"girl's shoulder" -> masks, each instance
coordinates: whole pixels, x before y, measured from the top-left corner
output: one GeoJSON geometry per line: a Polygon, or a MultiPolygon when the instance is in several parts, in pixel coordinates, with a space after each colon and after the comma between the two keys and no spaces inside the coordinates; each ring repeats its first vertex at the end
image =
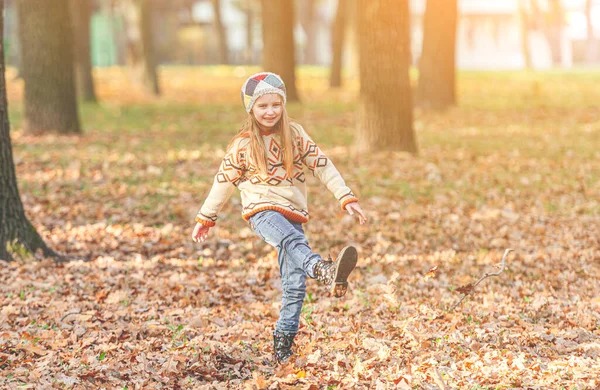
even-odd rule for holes
{"type": "Polygon", "coordinates": [[[302,126],[299,123],[291,121],[289,124],[291,129],[294,136],[302,136],[307,133],[306,132],[302,126]]]}
{"type": "Polygon", "coordinates": [[[241,149],[246,147],[250,142],[250,136],[249,132],[245,132],[237,135],[231,140],[229,145],[229,149],[241,149]]]}

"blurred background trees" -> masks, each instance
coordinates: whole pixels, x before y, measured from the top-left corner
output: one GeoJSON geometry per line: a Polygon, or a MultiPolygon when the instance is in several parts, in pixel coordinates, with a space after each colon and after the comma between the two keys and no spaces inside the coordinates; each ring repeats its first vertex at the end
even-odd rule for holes
{"type": "MultiPolygon", "coordinates": [[[[281,74],[287,84],[289,101],[299,101],[301,93],[296,86],[296,69],[300,64],[328,67],[331,88],[343,86],[343,77],[364,81],[375,75],[363,70],[378,61],[367,48],[361,49],[363,64],[358,72],[358,40],[366,43],[365,36],[376,37],[379,25],[386,23],[386,14],[368,15],[367,4],[352,0],[175,0],[167,2],[156,0],[7,0],[6,5],[5,41],[7,64],[18,68],[25,82],[25,105],[26,128],[32,132],[51,130],[62,132],[80,132],[75,95],[82,101],[93,102],[97,100],[93,74],[93,67],[124,66],[130,73],[133,84],[153,95],[160,95],[160,66],[181,65],[189,66],[227,64],[236,66],[251,65],[281,74]]],[[[442,109],[456,104],[456,69],[548,69],[554,67],[594,66],[600,63],[600,44],[596,38],[600,27],[600,0],[407,0],[406,3],[382,3],[387,12],[396,14],[399,8],[409,7],[398,28],[402,47],[380,62],[389,62],[385,71],[398,89],[407,66],[416,69],[414,80],[401,94],[401,100],[416,102],[427,108],[442,109]]],[[[394,113],[398,126],[411,115],[404,109],[394,113]]],[[[361,93],[366,96],[370,87],[366,84],[361,93]]]]}
{"type": "Polygon", "coordinates": [[[360,151],[373,152],[379,150],[399,150],[411,152],[417,152],[416,142],[413,129],[413,112],[409,71],[410,62],[409,9],[407,0],[362,0],[358,2],[360,8],[358,25],[360,53],[360,95],[357,142],[360,151]]]}
{"type": "Polygon", "coordinates": [[[458,0],[427,0],[423,30],[423,48],[418,66],[419,72],[417,99],[420,104],[437,109],[449,107],[456,103],[455,67],[456,57],[456,35],[458,12],[458,0]]]}
{"type": "MultiPolygon", "coordinates": [[[[15,254],[30,254],[40,250],[44,256],[57,256],[54,252],[50,250],[27,218],[24,209],[19,193],[13,156],[9,121],[5,75],[4,40],[4,14],[0,13],[0,117],[0,205],[1,209],[0,216],[0,259],[13,261],[15,254]]],[[[4,7],[4,1],[0,0],[0,7],[4,7]]]]}
{"type": "Polygon", "coordinates": [[[282,0],[276,1],[262,0],[262,13],[263,59],[262,61],[263,69],[280,75],[286,84],[287,96],[288,101],[293,102],[299,100],[296,84],[295,67],[296,66],[294,36],[294,4],[292,0],[282,0]]]}
{"type": "Polygon", "coordinates": [[[57,131],[63,133],[77,133],[81,132],[77,108],[73,67],[73,54],[74,40],[68,0],[47,1],[43,0],[18,1],[18,16],[21,57],[20,69],[25,83],[24,100],[25,130],[31,133],[39,133],[47,131],[57,131]]]}
{"type": "Polygon", "coordinates": [[[92,10],[92,4],[91,0],[69,0],[71,12],[71,19],[73,23],[74,47],[74,56],[77,94],[80,99],[87,102],[96,102],[96,96],[92,72],[91,55],[91,51],[90,26],[92,10]]]}

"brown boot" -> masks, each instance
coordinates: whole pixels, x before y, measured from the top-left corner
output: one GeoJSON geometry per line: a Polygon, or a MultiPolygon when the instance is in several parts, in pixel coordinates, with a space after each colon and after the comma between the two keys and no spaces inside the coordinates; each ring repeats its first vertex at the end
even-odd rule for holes
{"type": "Polygon", "coordinates": [[[356,249],[352,246],[347,246],[340,251],[335,262],[328,260],[320,260],[315,266],[314,271],[315,279],[324,284],[330,287],[330,290],[333,296],[338,297],[343,297],[347,291],[347,279],[350,274],[356,265],[358,256],[356,249]]]}

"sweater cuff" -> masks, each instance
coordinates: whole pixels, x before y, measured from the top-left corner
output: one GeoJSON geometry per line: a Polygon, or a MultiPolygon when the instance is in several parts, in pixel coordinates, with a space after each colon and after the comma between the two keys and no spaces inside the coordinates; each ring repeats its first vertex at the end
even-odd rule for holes
{"type": "Polygon", "coordinates": [[[351,203],[355,203],[359,201],[358,200],[356,197],[350,197],[350,198],[343,199],[345,200],[341,203],[341,209],[345,211],[346,210],[346,206],[351,203]]]}
{"type": "Polygon", "coordinates": [[[205,226],[210,227],[214,227],[216,224],[216,222],[210,221],[205,220],[201,218],[198,216],[196,216],[195,219],[195,221],[205,226]]]}

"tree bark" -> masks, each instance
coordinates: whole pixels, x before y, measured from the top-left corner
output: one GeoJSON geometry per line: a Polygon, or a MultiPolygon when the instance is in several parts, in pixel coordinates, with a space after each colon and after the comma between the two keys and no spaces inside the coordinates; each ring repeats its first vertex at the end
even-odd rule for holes
{"type": "Polygon", "coordinates": [[[74,40],[74,47],[75,69],[77,94],[80,99],[84,101],[93,103],[97,102],[92,72],[90,33],[90,25],[92,10],[91,0],[70,0],[71,14],[73,22],[74,40]]]}
{"type": "Polygon", "coordinates": [[[419,63],[419,77],[417,93],[417,100],[421,105],[437,109],[443,109],[456,104],[456,38],[458,11],[457,0],[427,0],[424,22],[424,33],[422,54],[419,63]]]}
{"type": "Polygon", "coordinates": [[[275,73],[281,76],[286,86],[287,100],[290,102],[299,101],[296,85],[295,68],[295,47],[293,31],[294,23],[294,5],[292,0],[262,0],[262,12],[263,52],[263,70],[275,73]]]}
{"type": "Polygon", "coordinates": [[[301,0],[298,2],[299,8],[299,19],[306,36],[306,41],[303,48],[303,63],[314,65],[317,61],[317,44],[316,37],[317,39],[315,24],[315,0],[301,0]]]}
{"type": "Polygon", "coordinates": [[[121,10],[125,21],[125,25],[127,40],[127,63],[131,68],[134,79],[145,87],[147,91],[156,95],[160,95],[160,88],[158,78],[157,69],[153,46],[152,29],[152,13],[151,0],[123,0],[120,4],[121,10]]]}
{"type": "Polygon", "coordinates": [[[338,5],[335,20],[332,31],[332,59],[330,79],[330,87],[334,88],[342,86],[342,68],[343,52],[345,31],[346,25],[348,0],[338,0],[338,5]]]}
{"type": "Polygon", "coordinates": [[[214,18],[215,28],[217,33],[219,46],[220,58],[221,64],[229,64],[228,53],[228,47],[226,31],[222,21],[221,8],[221,4],[220,0],[212,0],[213,7],[214,11],[214,18]]]}
{"type": "Polygon", "coordinates": [[[413,110],[409,72],[410,58],[409,9],[408,0],[359,0],[359,23],[358,27],[360,59],[360,95],[357,146],[359,151],[372,152],[383,150],[405,151],[413,153],[418,152],[413,127],[413,110]]]}
{"type": "Polygon", "coordinates": [[[22,75],[25,83],[24,92],[24,128],[29,133],[41,133],[47,131],[56,131],[60,133],[81,133],[80,124],[77,107],[73,63],[73,34],[68,4],[68,0],[19,0],[18,7],[19,28],[21,40],[22,75]]]}
{"type": "MultiPolygon", "coordinates": [[[[34,254],[40,249],[45,256],[57,257],[56,253],[49,249],[35,229],[27,219],[19,194],[13,157],[8,116],[5,75],[4,42],[3,30],[4,26],[4,15],[0,12],[0,260],[11,261],[18,257],[34,254]]],[[[4,9],[4,0],[0,0],[0,9],[4,9]]]]}

